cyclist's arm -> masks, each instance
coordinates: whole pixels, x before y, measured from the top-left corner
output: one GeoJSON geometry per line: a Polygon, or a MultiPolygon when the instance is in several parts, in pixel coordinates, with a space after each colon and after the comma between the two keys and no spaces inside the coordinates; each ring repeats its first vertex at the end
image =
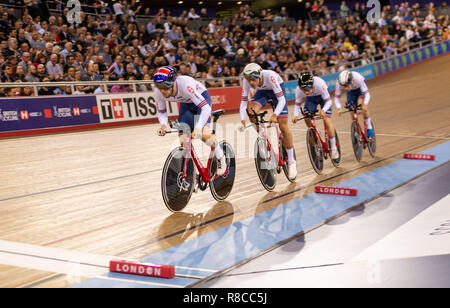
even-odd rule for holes
{"type": "Polygon", "coordinates": [[[280,114],[283,110],[286,104],[286,99],[283,92],[279,92],[281,93],[276,94],[278,101],[278,103],[276,109],[275,108],[274,112],[278,117],[280,114]]]}
{"type": "Polygon", "coordinates": [[[368,88],[365,82],[364,81],[361,87],[361,91],[364,96],[364,105],[368,105],[371,97],[369,92],[368,89],[368,88]]]}
{"type": "Polygon", "coordinates": [[[301,106],[305,100],[305,98],[300,89],[297,87],[295,91],[295,99],[294,116],[296,117],[300,115],[301,110],[301,106]]]}
{"type": "Polygon", "coordinates": [[[201,129],[204,127],[208,120],[211,116],[212,109],[210,105],[205,100],[203,104],[200,108],[201,108],[201,112],[198,120],[195,126],[195,128],[197,128],[201,129]]]}
{"type": "Polygon", "coordinates": [[[286,100],[285,96],[280,84],[277,82],[273,82],[272,85],[273,90],[275,95],[276,96],[278,101],[276,109],[275,108],[274,113],[278,116],[280,115],[286,105],[286,100]]]}
{"type": "Polygon", "coordinates": [[[250,87],[247,81],[244,79],[243,83],[243,87],[242,96],[240,107],[240,115],[241,121],[244,121],[246,117],[246,112],[248,100],[249,91],[249,87],[250,87]]]}
{"type": "Polygon", "coordinates": [[[158,112],[157,112],[159,123],[166,126],[168,125],[168,118],[166,105],[166,101],[158,91],[155,91],[155,99],[158,112]]]}
{"type": "Polygon", "coordinates": [[[326,84],[324,83],[325,84],[320,87],[320,91],[322,99],[325,101],[324,107],[322,109],[326,112],[331,108],[332,104],[331,98],[329,92],[328,92],[326,84]]]}
{"type": "Polygon", "coordinates": [[[342,106],[340,102],[340,98],[342,93],[341,87],[337,81],[336,83],[335,97],[334,101],[335,107],[338,109],[342,108],[342,106]]]}
{"type": "Polygon", "coordinates": [[[364,95],[364,105],[365,105],[367,106],[369,102],[371,97],[369,92],[366,92],[364,95]]]}
{"type": "Polygon", "coordinates": [[[325,99],[324,98],[325,102],[324,107],[322,109],[326,112],[331,108],[332,104],[331,98],[329,96],[327,100],[325,99]]]}
{"type": "Polygon", "coordinates": [[[367,106],[370,100],[370,96],[371,97],[366,83],[364,77],[361,75],[360,74],[356,80],[356,81],[360,88],[360,90],[362,94],[364,96],[364,100],[363,104],[367,106]]]}

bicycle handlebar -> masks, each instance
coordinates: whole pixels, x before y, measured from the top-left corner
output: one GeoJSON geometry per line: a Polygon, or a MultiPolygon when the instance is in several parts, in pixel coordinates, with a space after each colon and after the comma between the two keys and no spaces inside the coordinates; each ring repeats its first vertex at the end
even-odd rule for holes
{"type": "Polygon", "coordinates": [[[249,113],[248,109],[246,110],[247,114],[249,117],[250,118],[256,119],[256,122],[253,124],[259,125],[257,124],[269,123],[264,118],[268,111],[265,111],[261,113],[257,114],[253,108],[250,109],[253,111],[253,115],[249,113]]]}
{"type": "Polygon", "coordinates": [[[356,105],[358,106],[350,105],[346,105],[345,108],[349,109],[343,113],[354,112],[355,112],[359,110],[362,110],[362,105],[356,105]]]}

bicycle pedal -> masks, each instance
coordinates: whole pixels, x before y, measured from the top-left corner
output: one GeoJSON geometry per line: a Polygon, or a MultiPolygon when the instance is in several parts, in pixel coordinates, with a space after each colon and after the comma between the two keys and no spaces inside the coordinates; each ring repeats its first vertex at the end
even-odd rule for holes
{"type": "Polygon", "coordinates": [[[180,192],[181,190],[188,191],[191,185],[190,183],[184,180],[183,180],[180,186],[180,192]]]}

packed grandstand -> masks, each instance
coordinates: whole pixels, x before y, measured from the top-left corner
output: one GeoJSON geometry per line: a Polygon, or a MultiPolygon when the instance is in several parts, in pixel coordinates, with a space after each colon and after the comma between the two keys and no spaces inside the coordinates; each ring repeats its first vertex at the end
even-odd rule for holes
{"type": "MultiPolygon", "coordinates": [[[[179,73],[206,80],[206,87],[218,87],[224,84],[217,81],[222,77],[239,77],[244,66],[251,62],[260,63],[263,68],[275,70],[287,79],[294,78],[298,72],[308,70],[319,76],[338,72],[348,68],[350,64],[363,65],[376,61],[380,56],[388,56],[404,52],[413,44],[427,40],[434,42],[448,40],[449,24],[449,11],[445,2],[439,5],[404,2],[394,6],[382,6],[380,19],[368,21],[368,8],[363,4],[347,4],[343,0],[338,10],[332,11],[322,1],[306,2],[304,17],[292,19],[284,6],[276,10],[252,11],[250,4],[242,4],[230,18],[211,17],[206,8],[187,8],[175,17],[171,10],[146,6],[135,1],[81,1],[82,5],[79,22],[75,23],[69,16],[69,10],[64,1],[45,1],[29,0],[15,1],[1,0],[0,5],[0,78],[3,83],[23,82],[118,81],[117,85],[110,86],[109,92],[132,92],[131,86],[125,83],[130,80],[151,80],[156,68],[165,65],[175,67],[179,73]]],[[[0,96],[23,96],[104,93],[104,85],[78,85],[73,88],[67,86],[11,87],[0,87],[0,96]]],[[[151,90],[151,84],[139,84],[137,91],[151,90]]],[[[225,85],[238,84],[238,79],[226,78],[225,85]]]]}

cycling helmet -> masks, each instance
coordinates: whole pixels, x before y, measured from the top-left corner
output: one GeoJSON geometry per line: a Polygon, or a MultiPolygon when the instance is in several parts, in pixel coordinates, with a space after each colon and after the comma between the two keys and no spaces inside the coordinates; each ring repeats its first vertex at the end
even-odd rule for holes
{"type": "Polygon", "coordinates": [[[352,74],[349,70],[345,70],[341,72],[338,77],[338,83],[342,86],[347,86],[351,85],[353,78],[352,74]]]}
{"type": "Polygon", "coordinates": [[[313,89],[314,80],[312,74],[308,72],[302,72],[298,80],[298,83],[299,87],[303,90],[309,90],[313,89]]]}
{"type": "Polygon", "coordinates": [[[252,80],[256,80],[260,78],[262,74],[262,70],[261,66],[255,63],[251,63],[247,65],[246,65],[243,71],[243,74],[245,78],[249,81],[252,80]]]}
{"type": "Polygon", "coordinates": [[[177,73],[176,73],[175,69],[172,68],[168,66],[163,66],[158,69],[154,75],[153,78],[155,85],[158,89],[168,89],[172,88],[174,84],[177,77],[177,73]]]}

